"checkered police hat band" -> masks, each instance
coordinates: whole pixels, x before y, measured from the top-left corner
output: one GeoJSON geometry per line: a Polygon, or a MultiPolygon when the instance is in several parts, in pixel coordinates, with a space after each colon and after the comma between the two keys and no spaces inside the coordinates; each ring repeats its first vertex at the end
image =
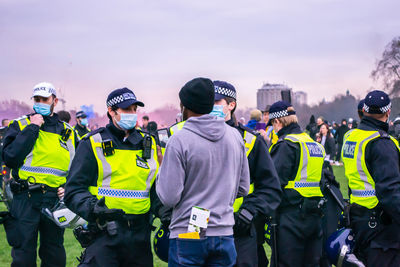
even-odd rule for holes
{"type": "Polygon", "coordinates": [[[236,92],[230,89],[217,86],[213,86],[215,87],[215,93],[218,94],[223,95],[227,97],[230,97],[236,99],[236,92]]]}
{"type": "Polygon", "coordinates": [[[108,101],[107,102],[107,107],[111,107],[126,101],[127,100],[136,100],[136,96],[130,93],[126,93],[121,95],[120,95],[113,98],[108,101]]]}
{"type": "MultiPolygon", "coordinates": [[[[379,110],[380,110],[382,114],[387,112],[390,108],[391,110],[392,105],[390,102],[389,104],[383,107],[379,108],[379,110]]],[[[365,111],[365,112],[369,113],[370,111],[370,107],[364,103],[364,107],[363,107],[365,111]]]]}
{"type": "Polygon", "coordinates": [[[275,112],[269,114],[269,118],[270,120],[272,119],[284,117],[291,115],[297,114],[294,112],[296,111],[292,111],[288,112],[287,110],[284,110],[275,112]]]}

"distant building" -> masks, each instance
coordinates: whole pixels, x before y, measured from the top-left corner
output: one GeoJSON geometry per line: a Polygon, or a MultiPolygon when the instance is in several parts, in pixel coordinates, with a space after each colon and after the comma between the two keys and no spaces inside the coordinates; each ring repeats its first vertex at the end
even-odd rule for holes
{"type": "Polygon", "coordinates": [[[307,93],[302,91],[296,91],[298,92],[294,92],[294,97],[293,101],[295,104],[302,105],[306,105],[307,103],[307,93]]]}
{"type": "Polygon", "coordinates": [[[288,86],[281,84],[275,84],[265,83],[257,92],[257,108],[260,110],[264,111],[264,110],[267,105],[271,105],[276,102],[282,100],[281,92],[286,90],[290,91],[290,93],[292,101],[294,100],[293,92],[292,88],[289,88],[288,86]]]}

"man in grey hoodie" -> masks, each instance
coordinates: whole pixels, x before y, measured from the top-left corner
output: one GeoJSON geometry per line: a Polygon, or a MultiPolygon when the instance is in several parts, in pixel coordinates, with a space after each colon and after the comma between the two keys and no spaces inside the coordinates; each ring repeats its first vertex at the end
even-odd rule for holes
{"type": "Polygon", "coordinates": [[[197,78],[188,82],[181,90],[179,94],[183,117],[186,122],[182,130],[173,135],[168,142],[163,161],[156,184],[157,194],[164,205],[173,209],[170,228],[169,266],[234,266],[236,259],[236,254],[233,236],[234,217],[233,212],[233,204],[236,197],[248,195],[250,181],[249,169],[243,140],[237,130],[225,124],[224,119],[209,115],[214,105],[214,87],[211,80],[203,78],[197,78]],[[202,217],[209,212],[209,219],[202,217]]]}

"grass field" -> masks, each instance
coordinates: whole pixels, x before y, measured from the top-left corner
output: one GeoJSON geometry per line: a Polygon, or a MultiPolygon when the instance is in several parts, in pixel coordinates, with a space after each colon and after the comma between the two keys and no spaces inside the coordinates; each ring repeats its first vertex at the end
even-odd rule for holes
{"type": "MultiPolygon", "coordinates": [[[[77,241],[73,235],[72,230],[67,229],[65,233],[65,238],[64,245],[66,250],[67,256],[67,266],[77,266],[78,264],[76,257],[80,256],[82,249],[77,241]]],[[[10,266],[11,262],[11,247],[8,245],[3,227],[0,227],[0,266],[10,266]]],[[[341,190],[344,197],[347,197],[347,180],[344,174],[344,168],[341,166],[333,166],[334,172],[337,180],[341,185],[341,190]]],[[[154,266],[161,267],[167,266],[167,264],[161,261],[154,254],[154,266]]],[[[266,250],[268,255],[270,255],[270,251],[269,246],[265,245],[266,250]]],[[[5,210],[4,204],[0,204],[1,206],[0,210],[5,210]]],[[[38,258],[38,266],[40,266],[40,261],[38,258]]]]}

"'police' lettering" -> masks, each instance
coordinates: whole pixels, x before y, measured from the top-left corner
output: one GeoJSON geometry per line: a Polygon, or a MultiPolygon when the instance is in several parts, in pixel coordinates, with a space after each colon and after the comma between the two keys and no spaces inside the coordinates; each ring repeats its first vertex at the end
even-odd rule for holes
{"type": "Polygon", "coordinates": [[[323,152],[321,148],[320,148],[318,144],[309,142],[306,142],[307,147],[310,155],[310,157],[323,157],[323,152]]]}
{"type": "Polygon", "coordinates": [[[343,157],[349,158],[353,159],[354,157],[355,148],[357,143],[355,142],[350,141],[346,141],[342,148],[343,150],[343,157]]]}
{"type": "Polygon", "coordinates": [[[142,161],[138,159],[136,161],[138,167],[146,169],[149,169],[148,165],[146,164],[147,163],[142,161]]]}
{"type": "Polygon", "coordinates": [[[62,217],[58,217],[58,221],[61,223],[65,222],[68,220],[64,217],[66,216],[60,216],[62,217]]]}

